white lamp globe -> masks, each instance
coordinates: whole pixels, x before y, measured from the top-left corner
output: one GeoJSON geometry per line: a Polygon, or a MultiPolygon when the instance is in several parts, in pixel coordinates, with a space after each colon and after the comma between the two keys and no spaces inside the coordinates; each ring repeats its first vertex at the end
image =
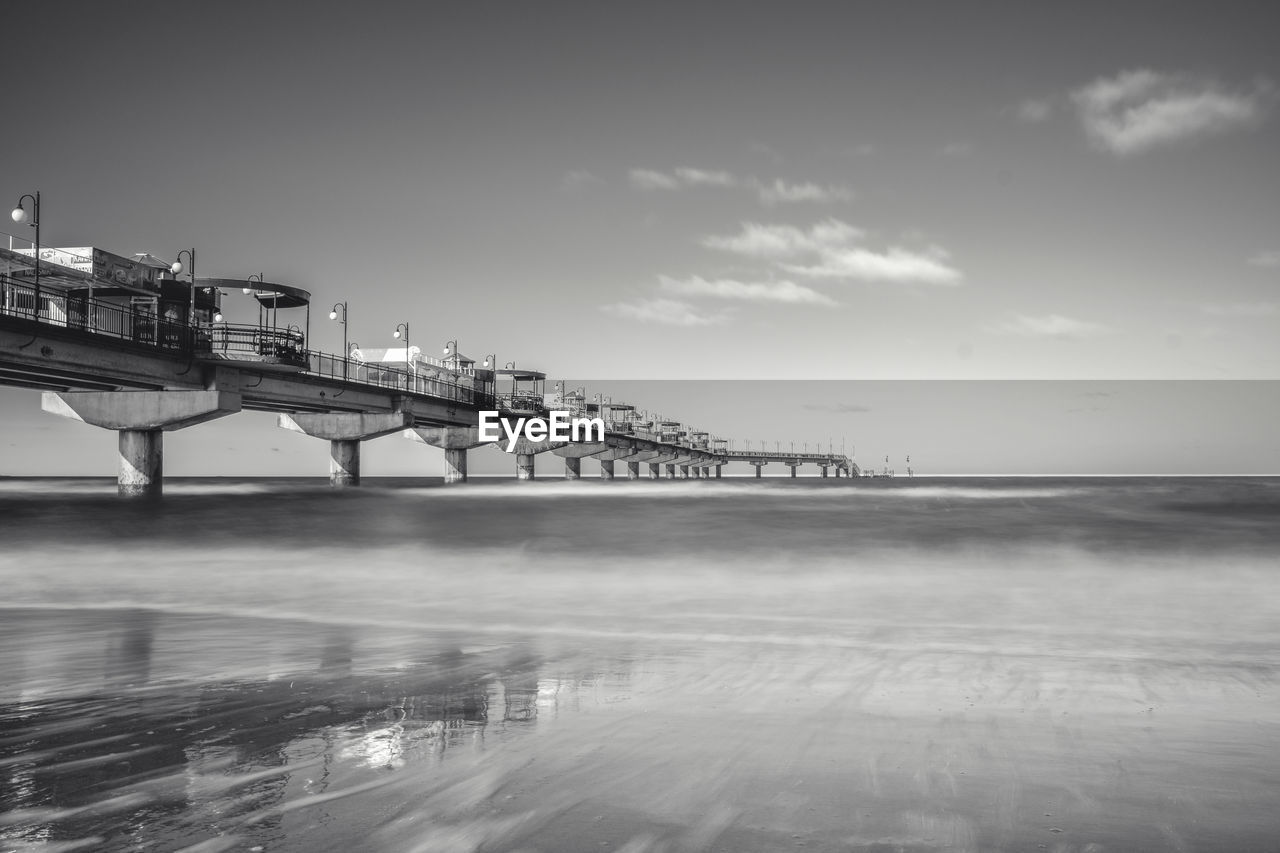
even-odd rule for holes
{"type": "Polygon", "coordinates": [[[338,315],[336,311],[331,311],[329,314],[329,319],[334,320],[336,320],[338,315]]]}
{"type": "Polygon", "coordinates": [[[393,337],[397,339],[401,338],[401,331],[397,329],[397,330],[393,332],[393,337]]]}
{"type": "Polygon", "coordinates": [[[27,215],[25,209],[20,206],[13,209],[11,217],[14,222],[20,223],[25,221],[27,215]]]}
{"type": "Polygon", "coordinates": [[[183,264],[179,261],[175,261],[170,268],[171,272],[175,275],[180,274],[183,270],[183,264]]]}

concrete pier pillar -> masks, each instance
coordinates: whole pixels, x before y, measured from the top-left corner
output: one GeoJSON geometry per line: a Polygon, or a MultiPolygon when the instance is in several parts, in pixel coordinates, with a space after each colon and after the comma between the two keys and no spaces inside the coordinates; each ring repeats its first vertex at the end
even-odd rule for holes
{"type": "Polygon", "coordinates": [[[564,457],[565,465],[565,480],[578,480],[581,476],[581,457],[564,457]]]}
{"type": "Polygon", "coordinates": [[[755,470],[754,477],[758,479],[762,477],[762,470],[764,463],[754,462],[750,464],[752,464],[755,470]]]}
{"type": "Polygon", "coordinates": [[[797,470],[799,466],[795,464],[788,464],[790,471],[789,477],[796,478],[797,476],[797,470]]]}
{"type": "Polygon", "coordinates": [[[162,495],[163,479],[162,450],[163,446],[162,431],[158,429],[134,430],[118,430],[119,444],[118,494],[122,497],[139,498],[158,498],[162,495]]]}
{"type": "Polygon", "coordinates": [[[824,466],[820,466],[821,474],[821,478],[828,478],[828,466],[824,466]]]}
{"type": "Polygon", "coordinates": [[[600,468],[600,478],[606,480],[613,480],[615,476],[614,469],[614,460],[599,460],[600,468]]]}
{"type": "Polygon", "coordinates": [[[468,451],[463,448],[444,448],[444,481],[447,484],[467,482],[467,469],[468,451]]]}
{"type": "Polygon", "coordinates": [[[714,475],[715,479],[722,479],[722,471],[723,465],[715,465],[715,473],[714,475]]]}
{"type": "Polygon", "coordinates": [[[171,431],[202,423],[241,411],[241,398],[238,391],[211,390],[197,391],[175,391],[43,392],[41,404],[44,411],[118,432],[119,461],[118,492],[121,497],[160,497],[163,489],[163,448],[162,431],[171,431]]]}
{"type": "Polygon", "coordinates": [[[331,446],[330,459],[330,482],[332,486],[337,487],[358,486],[360,482],[360,441],[353,439],[334,439],[329,442],[331,446]]]}
{"type": "Polygon", "coordinates": [[[665,466],[666,479],[676,479],[676,467],[674,463],[667,463],[665,466]]]}
{"type": "Polygon", "coordinates": [[[467,451],[483,445],[479,440],[478,429],[474,427],[414,427],[404,431],[405,437],[434,447],[441,448],[444,452],[443,476],[445,484],[464,483],[468,480],[467,451]]]}
{"type": "Polygon", "coordinates": [[[661,475],[661,463],[654,463],[649,463],[649,479],[659,479],[661,475]]]}
{"type": "Polygon", "coordinates": [[[690,469],[688,464],[684,464],[679,466],[680,476],[681,479],[688,479],[690,476],[690,469]]]}
{"type": "Polygon", "coordinates": [[[640,462],[633,462],[629,461],[627,464],[627,480],[638,480],[640,477],[640,462]]]}
{"type": "Polygon", "coordinates": [[[517,463],[517,480],[524,481],[531,481],[535,479],[535,454],[531,453],[518,453],[516,461],[517,463]]]}

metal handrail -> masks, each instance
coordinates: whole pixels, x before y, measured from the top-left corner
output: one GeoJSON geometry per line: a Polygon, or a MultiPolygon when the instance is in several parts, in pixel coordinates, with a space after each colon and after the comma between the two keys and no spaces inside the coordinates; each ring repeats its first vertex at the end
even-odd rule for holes
{"type": "Polygon", "coordinates": [[[40,289],[38,307],[35,287],[0,272],[0,315],[81,331],[165,351],[194,355],[237,354],[272,357],[302,368],[304,373],[358,384],[387,388],[479,407],[495,407],[495,396],[477,388],[440,378],[437,374],[405,367],[370,363],[306,348],[302,332],[218,323],[211,326],[189,326],[185,322],[166,320],[153,313],[94,298],[72,296],[53,290],[40,289]]]}

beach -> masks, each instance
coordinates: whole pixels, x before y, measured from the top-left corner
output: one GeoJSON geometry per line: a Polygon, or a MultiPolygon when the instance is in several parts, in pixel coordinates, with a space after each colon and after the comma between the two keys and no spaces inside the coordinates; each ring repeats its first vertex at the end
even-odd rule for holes
{"type": "Polygon", "coordinates": [[[307,480],[178,480],[160,505],[118,503],[107,480],[10,480],[0,483],[6,547],[0,559],[0,840],[0,850],[324,850],[927,851],[1274,850],[1278,831],[1280,584],[1276,574],[1280,480],[1272,478],[971,478],[824,481],[597,483],[480,481],[450,489],[428,481],[392,481],[342,495],[307,480]]]}

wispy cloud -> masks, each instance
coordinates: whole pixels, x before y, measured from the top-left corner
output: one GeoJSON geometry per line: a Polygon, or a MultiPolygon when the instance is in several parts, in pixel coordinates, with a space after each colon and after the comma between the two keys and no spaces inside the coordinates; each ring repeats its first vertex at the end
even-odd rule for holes
{"type": "Polygon", "coordinates": [[[727,236],[707,236],[701,242],[706,247],[759,258],[772,259],[793,258],[806,253],[837,249],[865,236],[863,231],[843,221],[832,218],[818,223],[806,231],[791,225],[777,224],[744,223],[741,233],[727,236]]]}
{"type": "Polygon", "coordinates": [[[568,193],[582,192],[594,185],[602,183],[602,179],[587,170],[571,170],[564,173],[561,180],[561,190],[568,193]]]}
{"type": "Polygon", "coordinates": [[[1114,330],[1104,325],[1075,319],[1056,314],[1041,316],[1018,315],[1013,319],[990,329],[995,333],[1031,337],[1074,338],[1086,338],[1112,333],[1114,330]]]}
{"type": "Polygon", "coordinates": [[[878,251],[856,244],[867,236],[862,230],[832,217],[804,230],[791,225],[746,223],[737,235],[704,237],[702,244],[710,248],[774,261],[783,272],[810,278],[900,282],[916,282],[944,285],[958,285],[964,276],[947,263],[949,256],[945,250],[936,246],[920,251],[897,247],[878,251]]]}
{"type": "Polygon", "coordinates": [[[646,169],[632,169],[629,173],[629,181],[634,188],[644,191],[669,191],[700,188],[714,188],[747,190],[755,193],[760,202],[766,205],[794,203],[830,203],[850,201],[854,193],[846,187],[832,185],[822,186],[812,182],[792,183],[779,179],[768,182],[749,176],[738,176],[726,171],[681,167],[668,172],[646,169]]]}
{"type": "Polygon", "coordinates": [[[781,268],[794,274],[815,278],[897,282],[918,282],[939,285],[958,285],[962,279],[960,272],[946,264],[947,253],[939,247],[931,247],[922,253],[898,247],[891,247],[882,252],[861,248],[851,248],[825,252],[817,262],[812,264],[782,264],[781,268]]]}
{"type": "Polygon", "coordinates": [[[1095,146],[1118,155],[1134,154],[1156,147],[1219,134],[1252,126],[1262,119],[1270,87],[1262,85],[1249,92],[1226,91],[1213,82],[1188,75],[1159,73],[1146,68],[1122,72],[1111,78],[1101,78],[1071,93],[1081,123],[1095,146]]]}
{"type": "Polygon", "coordinates": [[[646,323],[686,327],[696,327],[720,324],[727,320],[727,315],[723,313],[702,313],[689,303],[682,301],[663,298],[653,298],[602,306],[601,310],[611,315],[646,323]]]}
{"type": "Polygon", "coordinates": [[[1037,123],[1045,121],[1052,116],[1052,105],[1048,100],[1040,99],[1027,99],[1020,102],[1015,108],[1014,112],[1019,120],[1030,123],[1037,123]]]}
{"type": "Polygon", "coordinates": [[[659,275],[660,288],[667,292],[687,296],[707,296],[721,299],[765,303],[806,304],[833,306],[839,304],[829,297],[810,288],[787,280],[764,282],[746,282],[730,279],[707,280],[695,275],[681,280],[659,275]]]}
{"type": "Polygon", "coordinates": [[[1265,268],[1280,268],[1280,250],[1264,250],[1256,253],[1247,260],[1250,265],[1265,268]]]}
{"type": "Polygon", "coordinates": [[[846,413],[868,413],[872,411],[871,407],[865,405],[852,403],[810,403],[802,405],[804,409],[812,411],[820,411],[845,414],[846,413]]]}
{"type": "Polygon", "coordinates": [[[1263,301],[1250,303],[1241,302],[1229,303],[1211,303],[1200,305],[1201,310],[1205,313],[1213,316],[1226,317],[1256,317],[1275,316],[1280,308],[1275,302],[1263,301]]]}
{"type": "Polygon", "coordinates": [[[727,171],[713,171],[690,168],[677,168],[675,172],[675,176],[680,184],[691,187],[707,186],[714,187],[734,187],[739,185],[739,179],[727,171]]]}
{"type": "Polygon", "coordinates": [[[853,199],[853,193],[846,188],[837,186],[820,186],[811,182],[791,184],[778,179],[771,184],[757,184],[755,188],[761,201],[767,205],[787,203],[803,203],[807,202],[822,203],[847,202],[853,199]]]}
{"type": "Polygon", "coordinates": [[[676,190],[681,188],[681,182],[674,176],[653,170],[643,169],[632,169],[629,173],[629,179],[632,186],[638,189],[647,191],[660,190],[676,190]]]}

